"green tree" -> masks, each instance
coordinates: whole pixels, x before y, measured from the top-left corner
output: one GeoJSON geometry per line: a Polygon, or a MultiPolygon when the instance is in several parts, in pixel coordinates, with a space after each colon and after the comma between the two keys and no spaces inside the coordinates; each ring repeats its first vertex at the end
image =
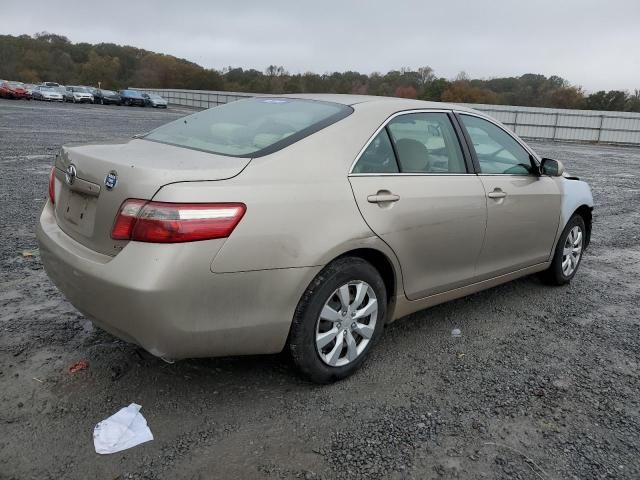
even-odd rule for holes
{"type": "Polygon", "coordinates": [[[107,56],[100,56],[93,50],[89,53],[87,62],[81,65],[80,83],[97,86],[100,85],[104,88],[116,88],[118,75],[120,67],[120,63],[118,58],[107,56]]]}
{"type": "Polygon", "coordinates": [[[30,82],[49,80],[72,84],[100,84],[113,88],[134,87],[174,88],[237,91],[261,93],[287,93],[304,92],[365,94],[419,98],[424,100],[554,107],[565,108],[589,108],[603,110],[640,111],[640,92],[629,93],[621,90],[602,91],[586,96],[581,88],[556,75],[548,76],[532,73],[509,77],[482,79],[472,78],[463,71],[452,81],[437,76],[430,66],[416,68],[404,67],[386,72],[374,72],[368,75],[355,71],[291,74],[281,65],[270,64],[263,70],[226,67],[221,70],[207,69],[187,60],[130,46],[107,43],[92,45],[88,43],[73,43],[65,36],[47,32],[40,32],[34,35],[0,35],[0,78],[30,82]]]}

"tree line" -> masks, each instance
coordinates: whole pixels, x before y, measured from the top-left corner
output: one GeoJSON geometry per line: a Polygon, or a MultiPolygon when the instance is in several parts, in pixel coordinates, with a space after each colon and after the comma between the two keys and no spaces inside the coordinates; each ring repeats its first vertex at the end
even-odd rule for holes
{"type": "Polygon", "coordinates": [[[54,81],[64,84],[81,84],[116,89],[132,86],[138,87],[213,90],[266,93],[348,93],[393,96],[436,101],[497,104],[542,107],[640,112],[640,89],[633,92],[619,90],[601,91],[588,94],[581,88],[560,77],[528,73],[518,77],[483,79],[472,79],[463,72],[454,79],[440,77],[428,66],[415,69],[403,68],[385,73],[365,74],[353,71],[319,74],[310,72],[291,74],[281,66],[272,65],[263,70],[227,67],[221,70],[207,69],[187,60],[138,48],[107,43],[96,44],[72,43],[66,36],[45,32],[32,35],[0,35],[0,78],[31,83],[54,81]]]}

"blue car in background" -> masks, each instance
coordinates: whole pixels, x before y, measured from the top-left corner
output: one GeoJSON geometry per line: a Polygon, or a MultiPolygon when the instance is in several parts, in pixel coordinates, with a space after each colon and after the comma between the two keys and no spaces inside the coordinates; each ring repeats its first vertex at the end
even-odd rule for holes
{"type": "Polygon", "coordinates": [[[145,99],[142,94],[142,93],[136,90],[126,89],[119,92],[121,97],[122,104],[127,106],[136,105],[144,107],[145,105],[145,99]]]}

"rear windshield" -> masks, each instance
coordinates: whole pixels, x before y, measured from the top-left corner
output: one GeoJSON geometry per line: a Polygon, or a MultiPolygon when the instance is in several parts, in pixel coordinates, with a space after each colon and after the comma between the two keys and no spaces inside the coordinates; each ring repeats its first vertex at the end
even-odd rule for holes
{"type": "Polygon", "coordinates": [[[245,157],[257,157],[272,153],[296,142],[349,115],[354,109],[345,105],[328,102],[285,98],[253,98],[236,101],[203,111],[175,121],[154,130],[142,138],[169,144],[228,156],[245,157]]]}

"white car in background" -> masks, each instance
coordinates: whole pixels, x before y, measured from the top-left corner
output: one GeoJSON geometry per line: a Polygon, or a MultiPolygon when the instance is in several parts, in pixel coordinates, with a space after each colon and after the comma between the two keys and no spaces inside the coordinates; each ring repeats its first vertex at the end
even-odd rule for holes
{"type": "Polygon", "coordinates": [[[63,102],[64,98],[62,94],[54,87],[43,85],[39,85],[33,89],[32,94],[32,98],[35,100],[52,101],[56,101],[63,102]]]}
{"type": "Polygon", "coordinates": [[[77,86],[67,86],[66,90],[71,93],[68,96],[73,103],[94,103],[94,97],[87,87],[77,86]]]}

